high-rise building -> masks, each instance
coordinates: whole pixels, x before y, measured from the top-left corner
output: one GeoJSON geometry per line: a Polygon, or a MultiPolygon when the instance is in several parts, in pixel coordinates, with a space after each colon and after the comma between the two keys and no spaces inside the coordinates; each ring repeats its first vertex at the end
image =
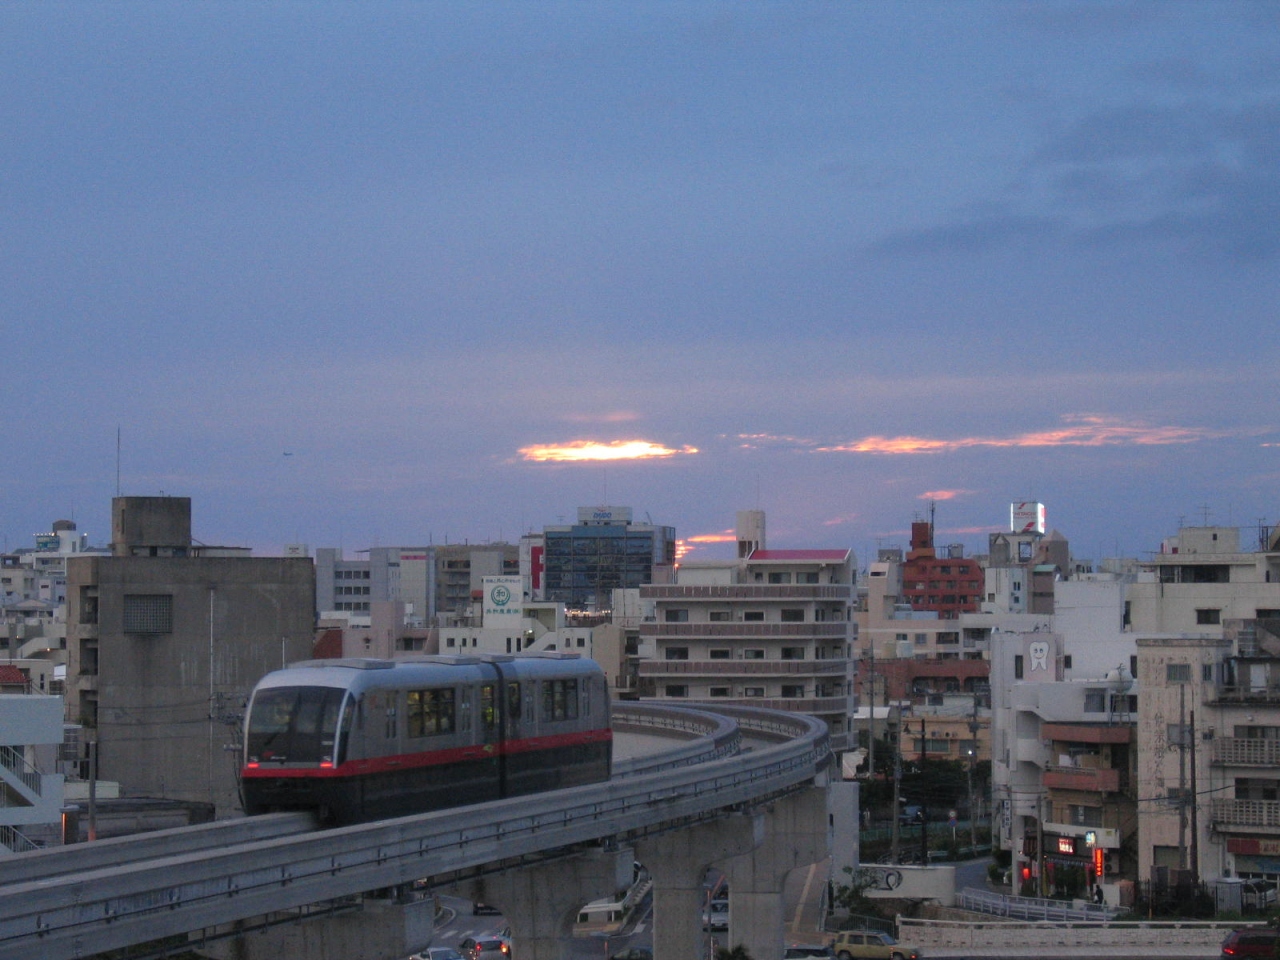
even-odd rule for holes
{"type": "Polygon", "coordinates": [[[631,507],[598,506],[579,508],[577,524],[545,527],[540,554],[532,546],[531,599],[559,602],[572,610],[598,610],[608,607],[613,589],[635,588],[655,581],[655,570],[673,567],[676,557],[675,527],[633,522],[631,507]]]}

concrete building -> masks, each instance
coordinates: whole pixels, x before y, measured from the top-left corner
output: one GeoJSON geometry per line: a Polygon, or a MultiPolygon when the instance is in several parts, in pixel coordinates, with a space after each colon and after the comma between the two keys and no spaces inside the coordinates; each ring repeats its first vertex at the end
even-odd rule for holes
{"type": "Polygon", "coordinates": [[[1090,575],[1055,583],[1055,615],[1007,615],[991,636],[991,685],[993,716],[993,788],[997,845],[1013,853],[1015,885],[1026,892],[1077,893],[1097,880],[1095,857],[1102,857],[1104,888],[1111,903],[1119,901],[1115,881],[1136,878],[1137,815],[1136,670],[1137,643],[1124,618],[1127,581],[1107,575],[1090,575]]]}
{"type": "Polygon", "coordinates": [[[912,522],[910,548],[901,569],[901,599],[916,611],[934,611],[940,620],[955,620],[963,613],[977,612],[984,595],[983,572],[977,561],[963,557],[963,547],[958,544],[949,545],[940,556],[935,548],[933,522],[912,522]]]}
{"type": "Polygon", "coordinates": [[[383,600],[403,604],[406,627],[427,627],[441,625],[468,617],[473,599],[479,596],[483,577],[519,575],[519,547],[511,543],[476,544],[451,544],[420,547],[377,547],[360,551],[364,558],[347,560],[337,548],[316,549],[316,616],[325,619],[341,618],[358,627],[367,624],[372,604],[383,600]]]}
{"type": "Polygon", "coordinates": [[[535,535],[521,551],[528,556],[529,598],[561,603],[571,610],[605,610],[615,589],[635,588],[666,579],[654,571],[674,566],[676,556],[676,535],[674,527],[634,522],[631,507],[598,506],[579,508],[576,525],[547,526],[541,535],[535,535]]]}
{"type": "Polygon", "coordinates": [[[61,842],[61,825],[64,777],[56,764],[63,741],[62,697],[31,695],[13,689],[13,676],[0,675],[0,683],[6,692],[0,693],[0,801],[0,852],[21,852],[61,842]]]}
{"type": "Polygon", "coordinates": [[[654,621],[640,623],[641,644],[652,656],[638,663],[640,693],[646,697],[758,705],[814,715],[826,720],[838,750],[851,747],[852,652],[856,631],[853,621],[854,569],[851,550],[774,550],[763,547],[763,517],[755,510],[738,514],[739,541],[752,544],[740,551],[740,559],[680,564],[673,583],[639,587],[641,601],[654,603],[654,621]]]}
{"type": "Polygon", "coordinates": [[[191,536],[191,500],[177,497],[116,497],[112,503],[112,556],[71,557],[68,561],[68,654],[67,715],[98,743],[99,776],[120,783],[123,794],[214,803],[220,817],[237,810],[238,731],[247,695],[261,676],[287,662],[309,658],[313,642],[315,579],[310,558],[251,558],[244,549],[197,546],[191,536]]]}

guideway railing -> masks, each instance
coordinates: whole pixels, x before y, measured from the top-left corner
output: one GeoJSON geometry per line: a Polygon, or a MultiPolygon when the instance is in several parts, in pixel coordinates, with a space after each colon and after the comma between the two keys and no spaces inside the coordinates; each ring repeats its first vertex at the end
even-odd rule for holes
{"type": "Polygon", "coordinates": [[[1004,895],[967,887],[958,897],[956,905],[963,909],[1016,920],[1065,922],[1108,921],[1120,912],[1111,907],[1079,901],[1071,903],[1052,899],[1004,895]]]}

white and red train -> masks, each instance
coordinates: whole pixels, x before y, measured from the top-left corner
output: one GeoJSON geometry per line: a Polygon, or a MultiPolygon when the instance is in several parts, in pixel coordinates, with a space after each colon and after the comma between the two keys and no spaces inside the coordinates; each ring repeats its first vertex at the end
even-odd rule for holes
{"type": "Polygon", "coordinates": [[[526,656],[489,655],[307,661],[267,675],[256,685],[248,706],[240,789],[246,814],[298,809],[315,810],[325,824],[345,824],[393,817],[605,780],[610,776],[612,749],[608,687],[604,673],[595,662],[572,654],[541,654],[526,656]]]}

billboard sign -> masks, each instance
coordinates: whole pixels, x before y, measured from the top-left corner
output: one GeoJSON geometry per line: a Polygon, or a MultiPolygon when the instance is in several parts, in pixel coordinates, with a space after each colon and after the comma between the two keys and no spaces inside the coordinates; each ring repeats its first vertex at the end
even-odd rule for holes
{"type": "Polygon", "coordinates": [[[1010,531],[1016,533],[1028,533],[1045,534],[1045,508],[1043,504],[1038,502],[1013,502],[1011,506],[1010,531]]]}
{"type": "Polygon", "coordinates": [[[488,628],[496,628],[518,626],[523,611],[522,602],[521,579],[517,577],[484,577],[482,581],[483,585],[483,627],[488,628]]]}

